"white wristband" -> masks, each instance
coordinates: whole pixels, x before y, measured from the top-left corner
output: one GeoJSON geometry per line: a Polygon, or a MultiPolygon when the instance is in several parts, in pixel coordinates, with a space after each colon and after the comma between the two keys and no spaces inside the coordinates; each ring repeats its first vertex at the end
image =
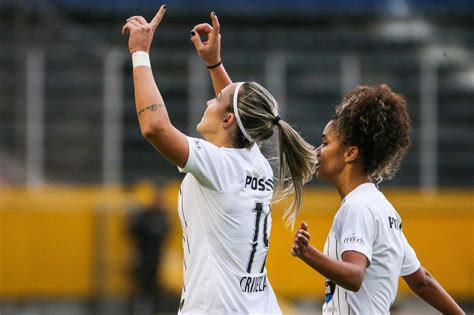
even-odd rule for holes
{"type": "Polygon", "coordinates": [[[135,68],[139,66],[146,66],[150,68],[151,68],[150,60],[149,55],[147,52],[141,51],[137,51],[132,54],[132,60],[133,68],[135,68]]]}

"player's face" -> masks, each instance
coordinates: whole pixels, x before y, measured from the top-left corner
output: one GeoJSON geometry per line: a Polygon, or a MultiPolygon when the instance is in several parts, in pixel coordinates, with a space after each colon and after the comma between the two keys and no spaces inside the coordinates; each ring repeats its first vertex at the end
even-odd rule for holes
{"type": "Polygon", "coordinates": [[[325,126],[322,137],[322,143],[316,150],[317,161],[316,168],[316,176],[320,179],[334,184],[338,176],[341,173],[345,166],[344,151],[345,153],[344,147],[335,127],[335,122],[332,120],[325,126]]]}
{"type": "Polygon", "coordinates": [[[212,142],[213,137],[223,130],[222,123],[228,114],[227,109],[229,108],[230,100],[230,96],[235,88],[235,84],[231,84],[224,88],[217,96],[217,97],[206,102],[206,108],[201,120],[197,126],[197,130],[202,137],[205,139],[212,142]]]}

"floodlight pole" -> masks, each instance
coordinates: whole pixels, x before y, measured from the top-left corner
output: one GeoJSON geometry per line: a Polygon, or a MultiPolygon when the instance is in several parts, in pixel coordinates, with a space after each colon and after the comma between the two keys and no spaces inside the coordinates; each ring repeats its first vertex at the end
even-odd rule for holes
{"type": "Polygon", "coordinates": [[[438,185],[438,135],[439,131],[438,124],[438,65],[435,59],[425,55],[421,60],[420,69],[420,185],[423,190],[436,190],[438,185]]]}
{"type": "Polygon", "coordinates": [[[284,118],[286,113],[287,93],[287,84],[286,80],[287,76],[287,60],[286,55],[282,52],[277,51],[269,53],[265,60],[265,81],[269,91],[275,98],[279,105],[279,115],[284,118]]]}
{"type": "Polygon", "coordinates": [[[45,96],[44,91],[45,69],[45,55],[43,49],[39,48],[34,48],[29,50],[26,56],[26,186],[29,188],[40,186],[44,184],[44,130],[45,126],[44,121],[44,103],[45,96]]]}
{"type": "Polygon", "coordinates": [[[188,100],[188,125],[187,129],[188,135],[197,136],[196,126],[199,122],[202,115],[204,105],[208,99],[209,79],[208,71],[199,56],[195,54],[190,54],[188,58],[188,89],[189,93],[188,100]]]}
{"type": "Polygon", "coordinates": [[[343,97],[350,91],[360,84],[361,80],[361,68],[359,59],[356,55],[351,53],[352,54],[346,54],[342,56],[341,61],[341,97],[343,97]]]}
{"type": "Polygon", "coordinates": [[[123,95],[122,91],[123,83],[123,78],[122,67],[124,63],[125,56],[121,49],[114,47],[106,54],[104,59],[103,82],[103,101],[104,105],[103,122],[103,134],[102,159],[103,185],[121,184],[122,180],[122,168],[123,152],[122,148],[123,136],[123,95]]]}

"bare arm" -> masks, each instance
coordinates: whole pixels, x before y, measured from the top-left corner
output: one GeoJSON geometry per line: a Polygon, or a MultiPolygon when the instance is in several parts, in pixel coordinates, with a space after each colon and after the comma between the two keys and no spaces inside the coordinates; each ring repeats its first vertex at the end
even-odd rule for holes
{"type": "Polygon", "coordinates": [[[300,228],[296,233],[293,246],[291,251],[292,255],[298,257],[315,270],[338,285],[351,291],[358,291],[362,284],[365,274],[365,270],[368,264],[367,258],[361,253],[354,251],[347,251],[343,253],[342,261],[331,258],[309,244],[310,236],[309,232],[307,232],[307,224],[303,222],[300,228]]]}
{"type": "Polygon", "coordinates": [[[232,82],[223,65],[224,64],[222,64],[217,67],[213,69],[209,69],[209,71],[213,85],[214,91],[216,96],[228,85],[232,83],[232,82]]]}
{"type": "Polygon", "coordinates": [[[403,277],[405,281],[411,289],[414,292],[429,304],[444,314],[465,314],[464,312],[454,300],[424,267],[420,267],[415,273],[403,277]]]}
{"type": "MultiPolygon", "coordinates": [[[[176,165],[184,167],[188,159],[189,151],[187,140],[184,134],[175,128],[170,121],[165,105],[164,101],[156,84],[150,67],[146,66],[139,66],[134,68],[133,73],[135,101],[138,118],[142,135],[164,156],[176,165]]],[[[149,53],[152,40],[155,31],[162,19],[166,10],[166,6],[163,5],[149,24],[142,16],[134,16],[128,19],[121,32],[129,35],[129,51],[132,54],[138,51],[149,53]]]]}
{"type": "Polygon", "coordinates": [[[191,40],[195,46],[198,54],[203,60],[206,66],[210,67],[220,63],[220,65],[209,70],[215,94],[218,95],[223,88],[232,83],[232,82],[222,63],[221,54],[221,42],[220,25],[216,14],[212,11],[211,16],[212,26],[207,23],[204,23],[196,25],[191,32],[191,40]],[[203,43],[200,37],[201,33],[208,36],[208,40],[203,43]]]}

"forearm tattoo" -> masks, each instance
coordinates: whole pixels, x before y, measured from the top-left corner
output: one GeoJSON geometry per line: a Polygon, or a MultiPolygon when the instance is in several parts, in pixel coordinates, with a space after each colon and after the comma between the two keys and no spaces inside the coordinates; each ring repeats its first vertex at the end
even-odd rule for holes
{"type": "Polygon", "coordinates": [[[148,110],[154,112],[159,108],[164,107],[164,104],[152,104],[142,109],[137,112],[138,117],[140,117],[143,113],[144,112],[148,110]]]}

